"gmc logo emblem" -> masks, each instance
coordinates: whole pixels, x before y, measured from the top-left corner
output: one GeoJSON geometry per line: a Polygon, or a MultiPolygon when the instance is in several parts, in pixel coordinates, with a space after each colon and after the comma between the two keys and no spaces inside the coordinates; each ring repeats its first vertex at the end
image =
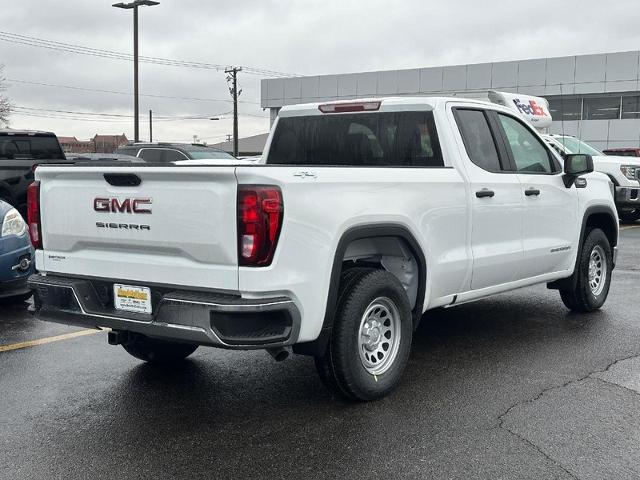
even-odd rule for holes
{"type": "Polygon", "coordinates": [[[113,213],[146,214],[151,214],[152,212],[150,206],[152,202],[151,198],[127,198],[123,200],[120,200],[116,198],[101,198],[99,197],[94,199],[93,203],[93,207],[96,212],[113,213]]]}

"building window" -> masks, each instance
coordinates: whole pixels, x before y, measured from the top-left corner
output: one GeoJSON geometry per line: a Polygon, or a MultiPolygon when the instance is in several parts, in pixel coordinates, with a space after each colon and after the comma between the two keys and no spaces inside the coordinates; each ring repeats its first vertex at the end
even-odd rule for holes
{"type": "Polygon", "coordinates": [[[640,96],[622,96],[622,114],[621,118],[626,119],[635,119],[640,118],[640,96]]]}
{"type": "Polygon", "coordinates": [[[620,96],[616,96],[614,97],[600,97],[584,98],[584,106],[583,119],[588,120],[608,120],[620,118],[620,96]]]}
{"type": "Polygon", "coordinates": [[[582,98],[577,98],[557,98],[549,99],[549,106],[551,115],[554,120],[561,121],[580,120],[582,117],[582,98]]]}

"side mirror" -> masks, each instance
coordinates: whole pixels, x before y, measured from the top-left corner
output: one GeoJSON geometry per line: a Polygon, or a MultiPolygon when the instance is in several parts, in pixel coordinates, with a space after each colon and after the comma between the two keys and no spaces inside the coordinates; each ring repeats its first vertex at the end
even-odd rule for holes
{"type": "Polygon", "coordinates": [[[594,168],[593,159],[591,155],[585,154],[567,154],[564,159],[564,182],[566,187],[569,188],[578,176],[593,172],[594,168]]]}

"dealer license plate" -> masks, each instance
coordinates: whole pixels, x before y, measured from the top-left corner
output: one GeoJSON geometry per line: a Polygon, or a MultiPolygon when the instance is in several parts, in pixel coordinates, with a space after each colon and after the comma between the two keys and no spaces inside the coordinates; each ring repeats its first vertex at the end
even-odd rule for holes
{"type": "Polygon", "coordinates": [[[116,309],[129,312],[149,314],[152,314],[151,294],[151,290],[146,287],[133,286],[120,284],[114,284],[114,303],[116,309]]]}

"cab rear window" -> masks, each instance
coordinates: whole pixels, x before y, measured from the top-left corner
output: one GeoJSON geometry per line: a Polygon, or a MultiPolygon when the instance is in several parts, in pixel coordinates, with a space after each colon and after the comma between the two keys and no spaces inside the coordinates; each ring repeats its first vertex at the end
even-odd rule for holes
{"type": "Polygon", "coordinates": [[[0,160],[15,159],[44,159],[63,160],[65,157],[63,152],[56,137],[52,136],[12,135],[2,135],[0,138],[0,160]]]}
{"type": "Polygon", "coordinates": [[[371,112],[367,113],[331,114],[301,117],[281,117],[278,121],[267,160],[267,164],[333,166],[410,167],[443,167],[444,165],[432,112],[371,112]]]}

